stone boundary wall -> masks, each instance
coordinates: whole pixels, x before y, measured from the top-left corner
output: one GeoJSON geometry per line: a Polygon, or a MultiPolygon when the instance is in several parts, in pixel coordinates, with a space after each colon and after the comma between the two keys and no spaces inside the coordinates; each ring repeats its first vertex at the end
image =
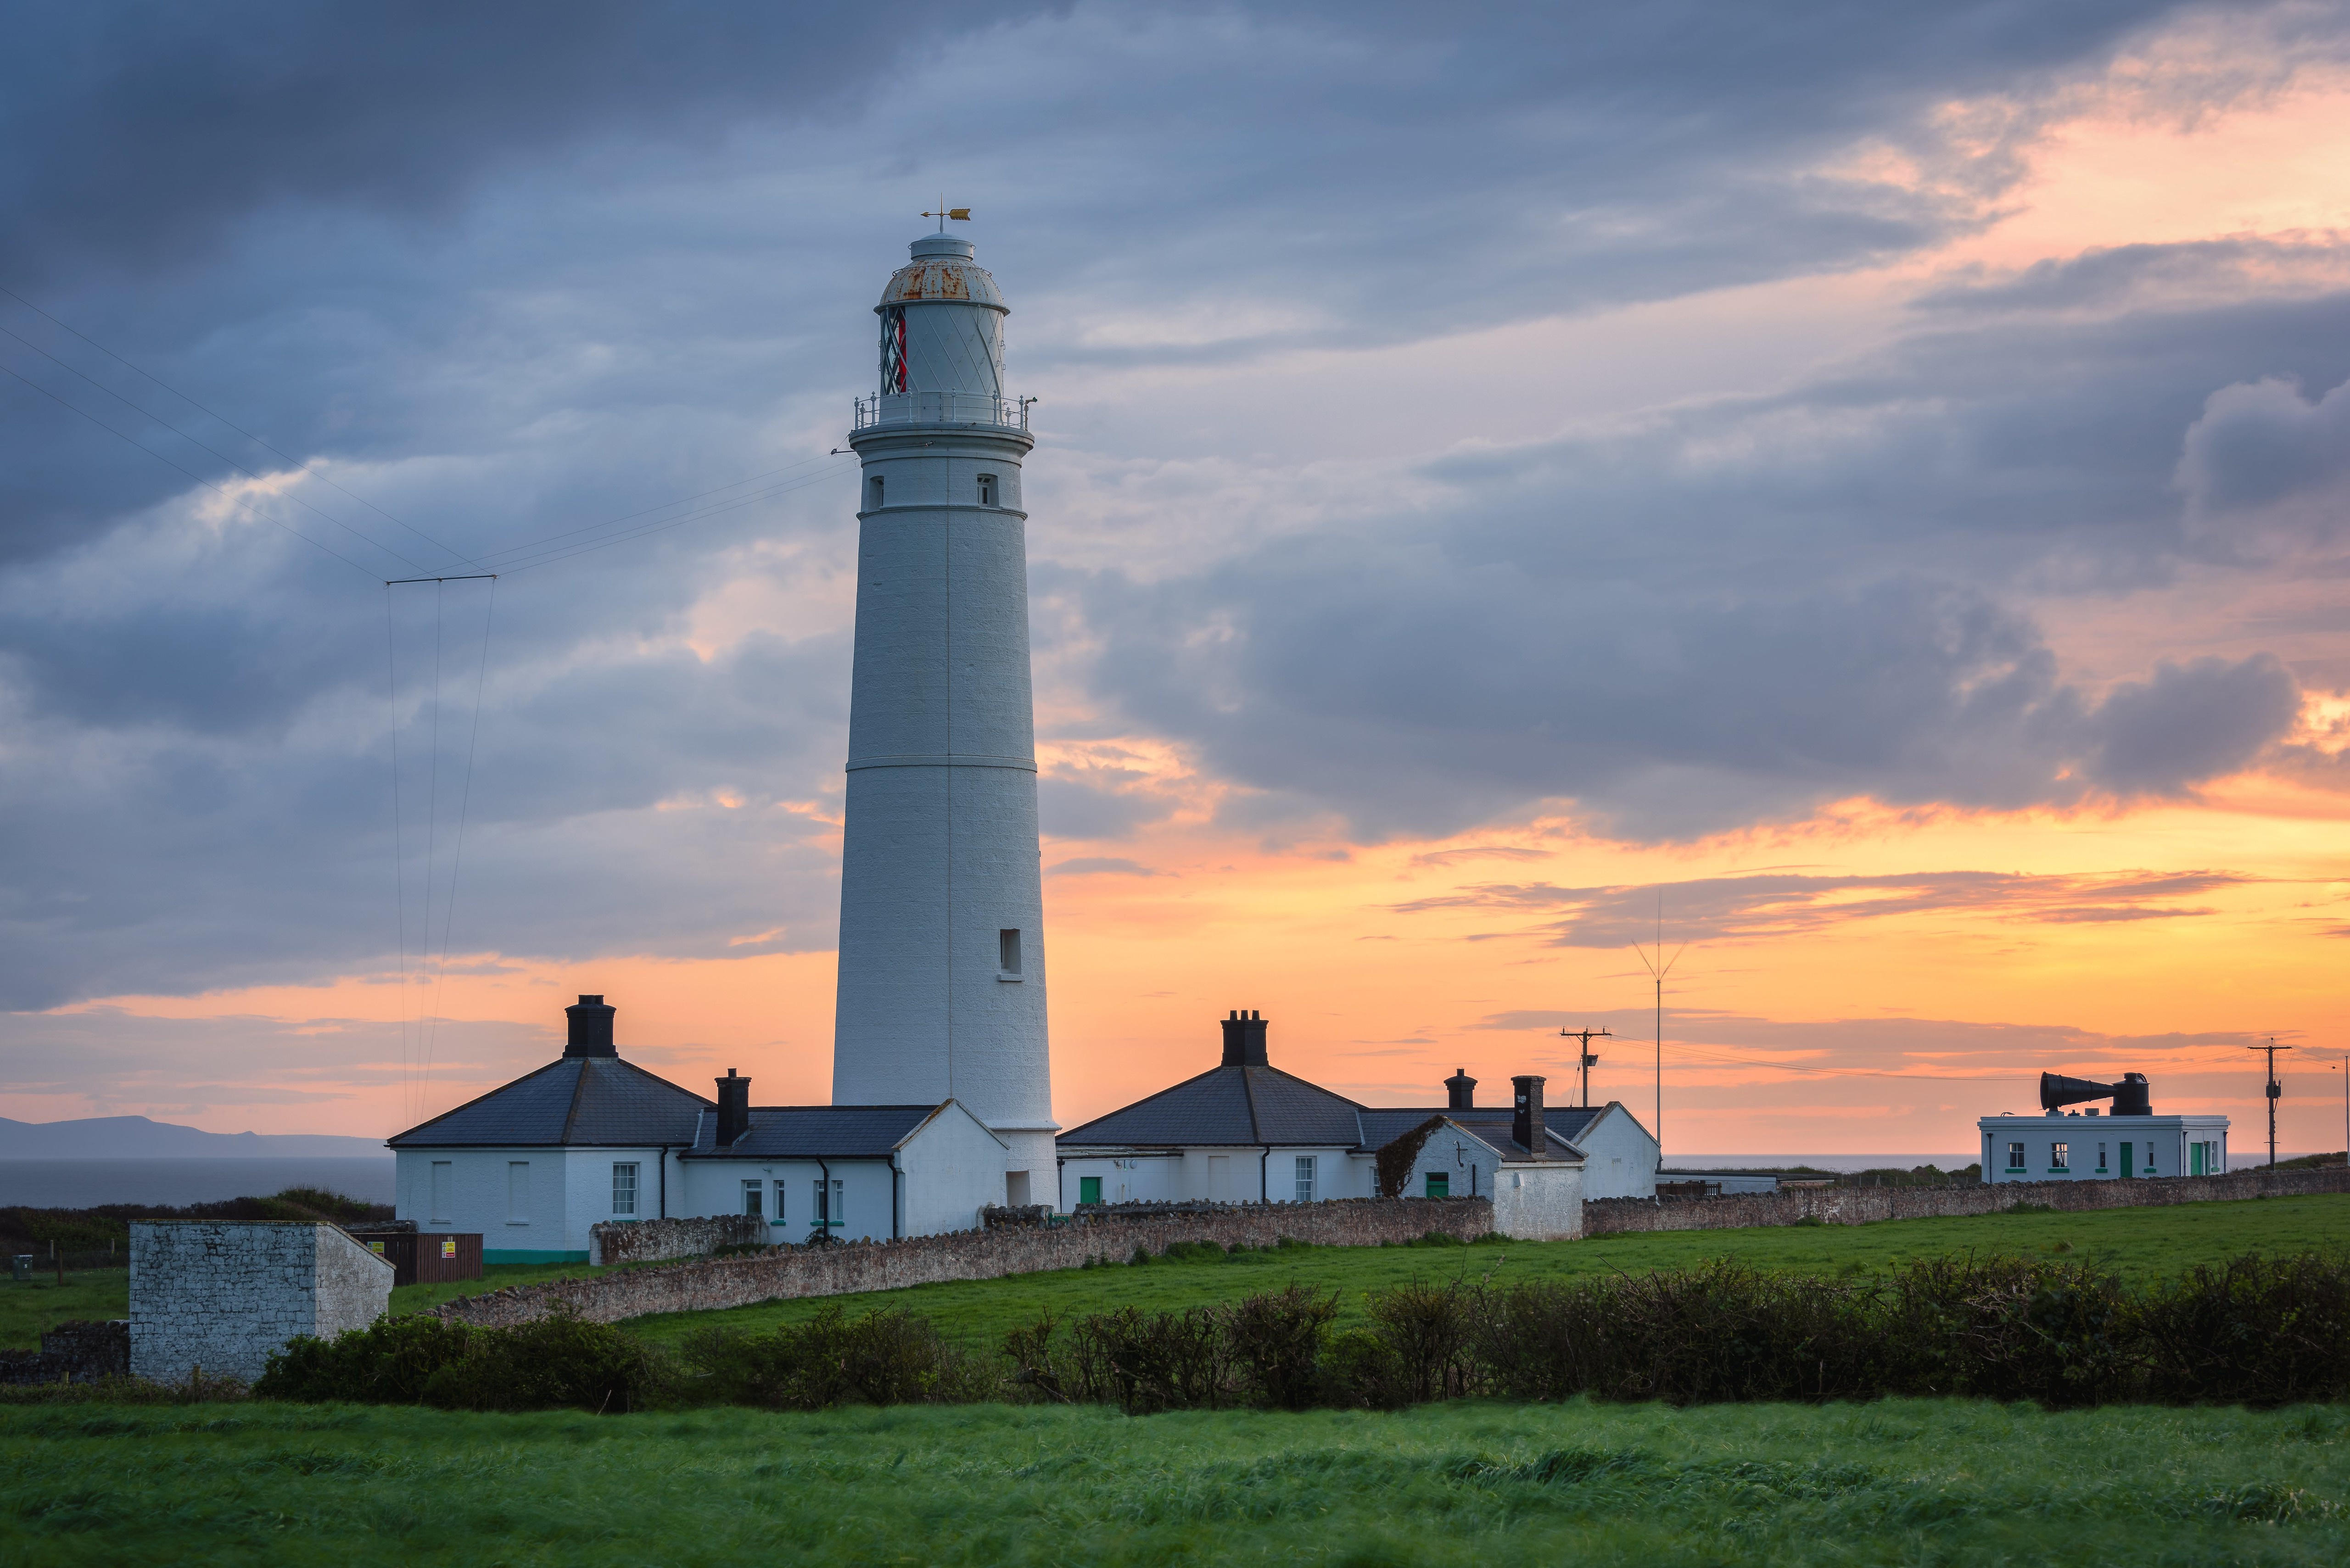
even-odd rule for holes
{"type": "Polygon", "coordinates": [[[590,1226],[589,1262],[607,1265],[650,1262],[709,1255],[723,1246],[765,1245],[772,1240],[768,1222],[761,1216],[737,1215],[648,1220],[630,1222],[598,1222],[590,1226]]]}
{"type": "Polygon", "coordinates": [[[1489,1199],[1346,1199],[1306,1205],[1187,1205],[1160,1211],[1076,1216],[1061,1225],[1003,1224],[995,1228],[887,1241],[785,1250],[755,1255],[702,1260],[506,1288],[452,1301],[432,1310],[435,1315],[480,1326],[512,1326],[568,1307],[588,1322],[614,1322],[651,1314],[724,1309],[772,1300],[830,1295],[1079,1267],[1090,1259],[1128,1260],[1139,1246],[1157,1254],[1171,1243],[1205,1241],[1262,1248],[1285,1239],[1319,1245],[1364,1245],[1415,1240],[1434,1230],[1468,1241],[1493,1229],[1489,1199]]]}
{"type": "Polygon", "coordinates": [[[1585,1235],[1791,1225],[1810,1217],[1829,1224],[1861,1224],[1890,1220],[1978,1215],[2003,1210],[2023,1202],[2074,1211],[2350,1191],[2350,1168],[2313,1170],[2240,1172],[2219,1176],[1960,1185],[1945,1187],[1797,1188],[1776,1192],[1680,1199],[1608,1199],[1587,1201],[1584,1208],[1585,1235]]]}
{"type": "Polygon", "coordinates": [[[41,1333],[39,1350],[0,1349],[0,1386],[95,1382],[102,1378],[128,1376],[130,1363],[130,1324],[127,1320],[95,1321],[68,1321],[41,1333]]]}

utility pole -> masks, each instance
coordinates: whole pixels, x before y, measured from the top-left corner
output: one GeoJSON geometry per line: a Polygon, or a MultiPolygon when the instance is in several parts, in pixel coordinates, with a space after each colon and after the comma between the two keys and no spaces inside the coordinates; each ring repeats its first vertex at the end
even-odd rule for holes
{"type": "MultiPolygon", "coordinates": [[[[2281,1089],[2275,1075],[2274,1057],[2278,1051],[2290,1050],[2294,1047],[2278,1045],[2272,1038],[2264,1045],[2254,1045],[2244,1048],[2266,1053],[2267,1075],[2265,1088],[2268,1110],[2269,1168],[2273,1170],[2276,1164],[2276,1116],[2281,1089]]],[[[2350,1129],[2350,1112],[2345,1112],[2345,1127],[2350,1129]]]]}
{"type": "Polygon", "coordinates": [[[1581,1085],[1579,1104],[1582,1108],[1590,1107],[1589,1070],[1598,1060],[1598,1056],[1589,1051],[1590,1041],[1595,1037],[1612,1037],[1611,1032],[1605,1028],[1594,1030],[1587,1027],[1580,1031],[1570,1031],[1562,1027],[1559,1032],[1561,1038],[1579,1040],[1577,1062],[1581,1085]]]}

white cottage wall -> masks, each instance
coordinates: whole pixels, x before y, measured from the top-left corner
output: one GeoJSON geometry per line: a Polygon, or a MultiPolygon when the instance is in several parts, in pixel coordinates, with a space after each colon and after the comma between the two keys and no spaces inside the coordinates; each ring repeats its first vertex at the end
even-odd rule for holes
{"type": "Polygon", "coordinates": [[[1654,1199],[1659,1158],[1658,1146],[1646,1128],[1621,1105],[1610,1104],[1574,1142],[1586,1157],[1583,1197],[1589,1199],[1618,1198],[1654,1199]]]}
{"type": "MultiPolygon", "coordinates": [[[[1005,1202],[1005,1147],[1003,1142],[958,1103],[942,1106],[907,1139],[897,1153],[901,1191],[900,1222],[906,1236],[926,1235],[976,1228],[982,1205],[1005,1202]]],[[[1032,1190],[1032,1201],[1051,1201],[1053,1194],[1048,1184],[1032,1190]]]]}

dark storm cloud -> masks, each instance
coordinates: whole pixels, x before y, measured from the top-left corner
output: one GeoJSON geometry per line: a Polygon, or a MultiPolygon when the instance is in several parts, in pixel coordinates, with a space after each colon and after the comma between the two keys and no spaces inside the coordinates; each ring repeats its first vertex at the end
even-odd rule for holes
{"type": "MultiPolygon", "coordinates": [[[[388,639],[376,577],[448,568],[824,453],[869,371],[872,294],[934,189],[983,206],[991,265],[1017,281],[1023,370],[1244,355],[1283,343],[1364,344],[1865,264],[1982,223],[2045,107],[2173,6],[1531,6],[1461,15],[1412,6],[966,8],[73,6],[26,12],[0,63],[0,280],[326,476],[258,487],[250,501],[307,545],[203,488],[293,466],[29,308],[0,297],[0,1006],[305,977],[393,961],[382,641],[399,651],[403,756],[424,754],[425,599],[400,600],[388,639]],[[1817,171],[1864,144],[1894,147],[1924,172],[1909,184],[1817,171]],[[1120,338],[1121,321],[1197,308],[1201,342],[1120,338]],[[1937,114],[1988,93],[2007,118],[1953,130],[1937,114]]],[[[1838,792],[1991,802],[2055,799],[2068,761],[2085,789],[2171,791],[2253,745],[2283,686],[2260,660],[2155,674],[2119,693],[2074,691],[2003,595],[2017,574],[2060,554],[2114,581],[2158,574],[2177,546],[2178,439],[2217,389],[2273,376],[2339,385],[2339,304],[2273,312],[1945,334],[1799,394],[1685,412],[1628,432],[1434,464],[1457,505],[1345,536],[1309,532],[1154,586],[1060,572],[1105,630],[1101,689],[1245,784],[1266,821],[1338,810],[1375,832],[1503,816],[1565,792],[1643,833],[1780,815],[1838,792]],[[1725,436],[1765,455],[1708,466],[1688,454],[1725,436]],[[1186,639],[1217,617],[1237,634],[1222,653],[1186,639]]],[[[847,513],[836,473],[807,470],[808,489],[501,584],[455,941],[521,954],[747,952],[830,940],[832,830],[804,810],[839,787],[847,644],[800,601],[708,659],[680,650],[696,606],[732,588],[822,581],[847,513]]],[[[1115,836],[1169,809],[1130,780],[1047,779],[1047,829],[1115,836]]],[[[464,670],[473,603],[450,588],[449,670],[464,670]]]]}

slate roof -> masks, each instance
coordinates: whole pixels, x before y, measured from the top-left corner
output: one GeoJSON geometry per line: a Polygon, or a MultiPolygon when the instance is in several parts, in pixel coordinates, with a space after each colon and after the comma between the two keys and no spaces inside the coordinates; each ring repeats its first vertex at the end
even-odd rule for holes
{"type": "Polygon", "coordinates": [[[615,1056],[567,1056],[387,1140],[390,1147],[585,1146],[642,1147],[685,1144],[693,1138],[698,1114],[712,1107],[712,1102],[615,1056]]]}
{"type": "Polygon", "coordinates": [[[1220,1066],[1059,1136],[1060,1145],[1191,1146],[1323,1145],[1353,1147],[1361,1141],[1360,1105],[1270,1066],[1220,1066]]]}
{"type": "MultiPolygon", "coordinates": [[[[1523,1157],[1528,1151],[1513,1138],[1514,1114],[1508,1108],[1454,1109],[1440,1107],[1367,1107],[1362,1113],[1365,1147],[1376,1150],[1437,1116],[1446,1117],[1472,1133],[1503,1157],[1523,1157]]],[[[1545,1108],[1544,1124],[1550,1158],[1580,1159],[1583,1154],[1574,1144],[1570,1132],[1578,1134],[1598,1116],[1598,1110],[1577,1107],[1556,1110],[1545,1108]]]]}
{"type": "Polygon", "coordinates": [[[686,1158],[784,1159],[886,1158],[952,1101],[941,1105],[750,1107],[750,1128],[732,1145],[714,1147],[716,1116],[704,1117],[686,1158]]]}

